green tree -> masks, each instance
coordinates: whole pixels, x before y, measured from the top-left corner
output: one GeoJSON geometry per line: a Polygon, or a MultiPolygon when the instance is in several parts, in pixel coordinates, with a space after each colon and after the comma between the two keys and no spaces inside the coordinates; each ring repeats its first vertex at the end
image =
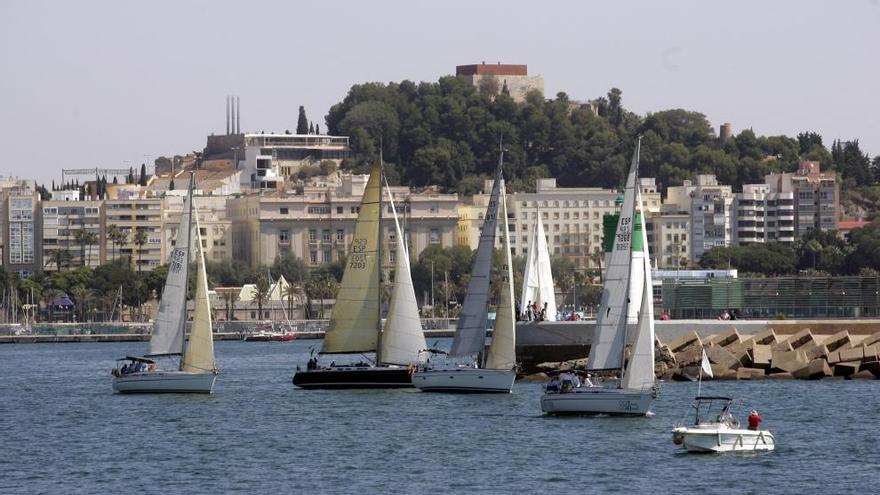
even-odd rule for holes
{"type": "Polygon", "coordinates": [[[263,319],[263,305],[268,301],[269,297],[270,285],[268,280],[264,275],[259,275],[256,280],[256,286],[253,295],[253,301],[258,305],[258,320],[263,319]]]}
{"type": "Polygon", "coordinates": [[[308,121],[304,107],[305,106],[299,106],[298,114],[298,118],[296,132],[298,134],[308,134],[309,129],[308,125],[308,121]]]}
{"type": "Polygon", "coordinates": [[[142,229],[137,229],[133,241],[137,248],[137,270],[139,274],[141,272],[142,264],[142,259],[143,247],[147,242],[147,234],[146,230],[142,229]]]}

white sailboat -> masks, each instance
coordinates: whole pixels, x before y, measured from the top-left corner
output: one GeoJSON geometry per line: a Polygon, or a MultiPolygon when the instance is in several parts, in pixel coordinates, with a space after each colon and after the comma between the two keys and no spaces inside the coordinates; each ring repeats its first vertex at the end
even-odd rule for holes
{"type": "Polygon", "coordinates": [[[395,284],[392,292],[387,321],[383,331],[380,317],[381,299],[380,284],[382,255],[380,239],[381,211],[381,167],[375,167],[371,173],[364,193],[346,267],[320,355],[375,353],[376,357],[373,363],[336,364],[335,360],[326,366],[319,364],[317,359],[310,362],[308,369],[297,371],[293,378],[293,385],[305,389],[378,388],[411,387],[410,368],[418,361],[420,352],[426,347],[410,273],[409,259],[395,212],[396,254],[395,284]]]}
{"type": "Polygon", "coordinates": [[[520,307],[523,312],[529,311],[529,307],[533,304],[537,307],[538,315],[534,315],[532,319],[537,320],[546,303],[546,309],[543,320],[554,322],[557,318],[557,310],[550,258],[543,226],[539,213],[536,209],[535,216],[535,224],[528,248],[527,260],[524,270],[522,292],[520,302],[520,307]]]}
{"type": "Polygon", "coordinates": [[[113,389],[121,393],[155,393],[168,392],[211,393],[218,371],[214,356],[211,315],[206,272],[197,218],[193,214],[193,197],[194,179],[191,175],[189,190],[184,203],[176,245],[172,253],[168,273],[150,343],[149,354],[143,357],[126,357],[117,361],[117,366],[113,371],[113,389]],[[186,308],[189,265],[194,248],[197,265],[196,290],[191,331],[188,346],[185,338],[187,313],[186,308]],[[162,364],[176,362],[179,356],[179,363],[170,369],[162,369],[162,364]]]}
{"type": "Polygon", "coordinates": [[[489,392],[510,393],[516,376],[514,296],[512,266],[507,220],[506,197],[502,172],[503,156],[502,152],[486,214],[462,312],[458,322],[454,340],[449,356],[468,359],[467,364],[456,364],[452,359],[445,365],[418,368],[412,375],[412,382],[419,390],[441,392],[489,392]],[[503,244],[500,297],[491,342],[486,351],[485,344],[492,263],[499,206],[503,223],[503,244]]]}
{"type": "Polygon", "coordinates": [[[645,212],[637,182],[639,147],[637,143],[628,177],[618,224],[588,362],[588,370],[614,373],[621,377],[612,384],[570,387],[549,385],[541,400],[542,411],[553,414],[585,414],[646,415],[657,394],[654,372],[654,325],[650,259],[645,224],[645,212]],[[632,328],[635,333],[627,358],[627,333],[632,328]],[[642,215],[636,215],[637,205],[642,215]]]}

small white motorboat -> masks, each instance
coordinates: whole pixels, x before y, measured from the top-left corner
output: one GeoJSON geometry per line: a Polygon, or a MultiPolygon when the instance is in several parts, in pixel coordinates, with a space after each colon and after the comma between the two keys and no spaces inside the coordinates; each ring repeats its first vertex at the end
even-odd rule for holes
{"type": "Polygon", "coordinates": [[[510,393],[512,389],[516,376],[515,370],[500,370],[462,366],[443,367],[417,370],[412,376],[412,382],[415,387],[425,392],[496,393],[510,393]]]}
{"type": "Polygon", "coordinates": [[[733,399],[725,397],[711,396],[697,396],[694,403],[695,413],[695,420],[693,426],[677,426],[672,430],[673,444],[682,446],[687,452],[744,452],[771,451],[775,449],[775,437],[767,430],[752,429],[743,429],[731,411],[733,399]]]}

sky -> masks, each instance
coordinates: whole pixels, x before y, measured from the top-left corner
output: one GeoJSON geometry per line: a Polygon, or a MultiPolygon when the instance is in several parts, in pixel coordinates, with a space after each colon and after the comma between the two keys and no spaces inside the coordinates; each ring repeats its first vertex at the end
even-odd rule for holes
{"type": "Polygon", "coordinates": [[[16,175],[47,183],[60,180],[62,168],[127,168],[153,159],[203,149],[207,135],[225,133],[225,95],[238,95],[241,103],[241,129],[246,132],[294,130],[299,104],[324,129],[324,116],[333,104],[342,100],[353,84],[371,81],[433,81],[455,71],[455,65],[497,62],[527,64],[530,74],[543,74],[548,97],[564,90],[572,99],[595,99],[617,86],[623,93],[623,107],[640,114],[679,107],[704,113],[715,127],[730,121],[735,133],[750,127],[759,135],[794,135],[804,131],[819,132],[828,147],[834,139],[859,139],[864,152],[880,155],[880,0],[820,1],[610,1],[606,2],[442,1],[301,2],[231,1],[4,1],[0,2],[0,175],[16,175]]]}

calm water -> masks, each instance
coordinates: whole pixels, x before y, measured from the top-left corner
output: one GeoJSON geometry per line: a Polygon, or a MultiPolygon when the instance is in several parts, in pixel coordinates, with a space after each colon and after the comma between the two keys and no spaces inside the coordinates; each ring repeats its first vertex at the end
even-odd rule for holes
{"type": "Polygon", "coordinates": [[[305,365],[314,340],[289,343],[218,342],[215,347],[222,372],[212,397],[179,395],[123,396],[112,393],[108,371],[116,357],[145,351],[144,343],[0,345],[0,493],[268,493],[543,493],[602,492],[807,493],[825,489],[838,493],[876,491],[880,476],[880,381],[818,382],[780,381],[707,383],[703,392],[735,395],[758,407],[778,441],[777,452],[757,455],[685,455],[672,445],[669,430],[673,423],[684,419],[695,391],[693,384],[667,383],[651,418],[553,418],[540,415],[539,384],[517,383],[513,395],[495,396],[423,394],[413,390],[383,391],[295,391],[289,381],[295,364],[305,365]]]}

